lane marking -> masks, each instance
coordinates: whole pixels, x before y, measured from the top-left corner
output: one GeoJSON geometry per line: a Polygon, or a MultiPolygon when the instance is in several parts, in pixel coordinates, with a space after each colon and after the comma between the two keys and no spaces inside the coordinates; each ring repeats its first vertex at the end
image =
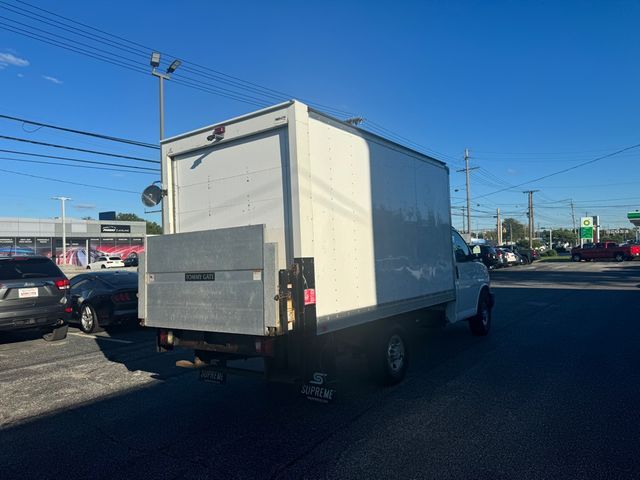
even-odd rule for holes
{"type": "Polygon", "coordinates": [[[83,338],[87,338],[104,340],[114,342],[127,344],[131,344],[135,342],[132,341],[124,340],[107,337],[100,336],[74,332],[68,332],[68,335],[72,335],[77,336],[83,338]]]}

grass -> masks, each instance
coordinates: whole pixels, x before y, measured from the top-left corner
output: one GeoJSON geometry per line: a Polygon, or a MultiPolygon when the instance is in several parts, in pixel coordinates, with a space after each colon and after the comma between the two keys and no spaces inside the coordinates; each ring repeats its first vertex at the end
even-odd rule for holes
{"type": "Polygon", "coordinates": [[[571,256],[562,255],[563,256],[544,257],[542,257],[537,261],[542,262],[571,262],[571,256]]]}

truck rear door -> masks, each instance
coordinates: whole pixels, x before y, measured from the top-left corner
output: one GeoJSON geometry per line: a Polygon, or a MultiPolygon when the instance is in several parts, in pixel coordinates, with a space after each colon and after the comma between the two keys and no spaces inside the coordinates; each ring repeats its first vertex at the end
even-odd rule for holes
{"type": "Polygon", "coordinates": [[[180,153],[181,143],[177,142],[171,148],[178,151],[171,158],[173,202],[173,233],[181,233],[251,225],[265,225],[265,241],[277,244],[278,257],[281,262],[281,268],[285,268],[287,245],[290,241],[287,231],[290,220],[289,170],[288,163],[288,135],[286,126],[250,135],[216,145],[207,142],[207,147],[180,153]]]}

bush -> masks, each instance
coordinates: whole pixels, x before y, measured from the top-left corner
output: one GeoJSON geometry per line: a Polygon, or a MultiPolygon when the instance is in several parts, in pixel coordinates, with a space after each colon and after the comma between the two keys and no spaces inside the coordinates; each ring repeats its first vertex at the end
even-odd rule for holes
{"type": "Polygon", "coordinates": [[[558,255],[557,251],[555,249],[551,249],[546,252],[547,256],[553,257],[558,255]]]}

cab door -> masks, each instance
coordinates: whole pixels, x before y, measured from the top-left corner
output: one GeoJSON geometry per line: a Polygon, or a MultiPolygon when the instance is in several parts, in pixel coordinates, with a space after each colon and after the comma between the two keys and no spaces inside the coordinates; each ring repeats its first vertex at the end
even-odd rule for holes
{"type": "Polygon", "coordinates": [[[456,320],[460,320],[468,318],[476,314],[479,288],[479,280],[485,276],[479,271],[486,268],[480,263],[475,261],[468,246],[462,237],[454,230],[452,230],[452,237],[454,252],[455,263],[456,291],[456,320]]]}

